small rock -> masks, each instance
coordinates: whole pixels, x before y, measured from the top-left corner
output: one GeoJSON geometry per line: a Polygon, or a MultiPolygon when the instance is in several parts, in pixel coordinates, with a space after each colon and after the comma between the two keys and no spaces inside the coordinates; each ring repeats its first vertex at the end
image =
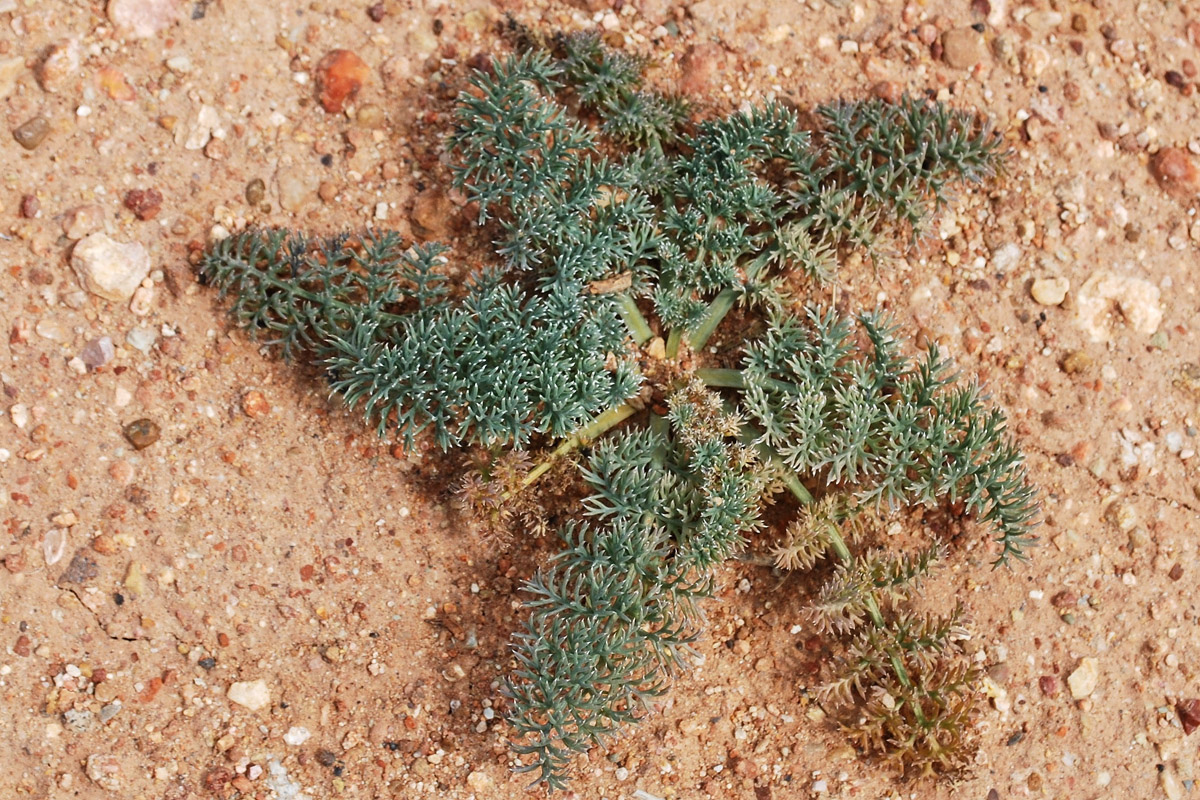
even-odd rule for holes
{"type": "Polygon", "coordinates": [[[1176,775],[1174,769],[1168,766],[1159,773],[1160,786],[1168,800],[1183,800],[1185,794],[1183,786],[1176,775]]]}
{"type": "Polygon", "coordinates": [[[1200,699],[1193,698],[1178,701],[1176,705],[1176,710],[1181,722],[1185,735],[1189,735],[1200,726],[1200,699]]]}
{"type": "Polygon", "coordinates": [[[155,293],[153,287],[143,286],[139,286],[134,292],[130,302],[130,311],[137,316],[145,316],[149,314],[152,309],[155,293]]]}
{"type": "Polygon", "coordinates": [[[1098,660],[1094,658],[1083,658],[1076,669],[1068,678],[1068,686],[1073,698],[1080,699],[1089,697],[1097,687],[1099,676],[1098,660]]]}
{"type": "Polygon", "coordinates": [[[67,40],[53,44],[46,50],[43,58],[34,68],[35,77],[43,90],[48,93],[55,93],[62,89],[70,77],[79,70],[80,64],[79,46],[75,40],[67,40]]]}
{"type": "Polygon", "coordinates": [[[681,79],[679,83],[679,89],[682,94],[693,96],[703,96],[711,91],[716,80],[719,62],[723,54],[723,50],[719,45],[708,43],[693,45],[680,60],[681,79]]]}
{"type": "Polygon", "coordinates": [[[356,120],[359,125],[368,129],[378,129],[383,127],[386,121],[384,112],[382,108],[375,104],[367,104],[359,108],[356,115],[356,120]]]}
{"type": "Polygon", "coordinates": [[[181,0],[109,0],[107,7],[108,18],[117,28],[125,30],[137,38],[148,38],[176,23],[182,16],[181,0]]]}
{"type": "Polygon", "coordinates": [[[244,395],[242,399],[242,408],[244,413],[253,419],[257,419],[270,413],[271,407],[262,392],[255,390],[251,390],[244,395]]]}
{"type": "Polygon", "coordinates": [[[1036,44],[1027,44],[1021,49],[1019,60],[1021,74],[1029,81],[1033,81],[1040,77],[1051,62],[1050,52],[1043,46],[1036,44]]]}
{"type": "Polygon", "coordinates": [[[449,232],[456,210],[445,192],[435,187],[431,187],[418,194],[414,200],[411,220],[425,238],[438,239],[445,237],[449,232]]]}
{"type": "Polygon", "coordinates": [[[1061,362],[1061,366],[1064,372],[1070,375],[1078,374],[1087,372],[1093,366],[1093,360],[1085,351],[1073,351],[1067,354],[1061,362]]]}
{"type": "Polygon", "coordinates": [[[291,726],[283,737],[284,742],[291,746],[297,746],[301,745],[311,737],[311,733],[307,728],[299,726],[291,726]]]}
{"type": "Polygon", "coordinates": [[[123,429],[124,436],[136,450],[143,450],[156,442],[160,435],[160,428],[158,424],[147,418],[141,418],[126,425],[123,429]]]}
{"type": "Polygon", "coordinates": [[[64,217],[62,227],[67,237],[75,241],[82,239],[92,233],[99,231],[104,226],[105,214],[103,207],[95,204],[90,204],[71,209],[64,217]]]}
{"type": "Polygon", "coordinates": [[[476,792],[483,792],[491,788],[494,782],[485,772],[478,770],[473,770],[467,776],[466,780],[469,787],[476,792]]]}
{"type": "Polygon", "coordinates": [[[1039,688],[1043,695],[1050,698],[1056,697],[1061,692],[1061,684],[1058,678],[1053,675],[1044,675],[1039,678],[1038,683],[1039,688]]]}
{"type": "Polygon", "coordinates": [[[90,780],[107,791],[114,792],[121,790],[121,773],[120,762],[116,756],[105,754],[93,754],[87,758],[86,767],[86,772],[90,780]]]}
{"type": "Polygon", "coordinates": [[[1158,151],[1152,158],[1149,165],[1152,175],[1163,189],[1173,196],[1184,198],[1194,195],[1200,187],[1200,172],[1191,156],[1181,148],[1167,147],[1158,151]]]}
{"type": "Polygon", "coordinates": [[[276,176],[279,191],[280,205],[284,210],[295,212],[303,210],[314,197],[317,187],[316,178],[306,171],[296,167],[280,168],[276,176]]]}
{"type": "Polygon", "coordinates": [[[71,339],[72,335],[71,331],[60,321],[52,318],[45,318],[38,321],[35,326],[35,333],[42,338],[59,343],[65,343],[71,339]]]}
{"type": "Polygon", "coordinates": [[[93,720],[93,715],[91,711],[84,709],[69,709],[62,714],[64,726],[68,732],[78,734],[85,733],[92,728],[93,720]]]}
{"type": "Polygon", "coordinates": [[[1070,287],[1069,279],[1063,277],[1037,278],[1031,286],[1031,295],[1036,302],[1045,306],[1056,306],[1062,304],[1070,287]]]}
{"type": "Polygon", "coordinates": [[[262,203],[265,196],[265,182],[260,178],[255,178],[247,183],[244,192],[245,199],[249,205],[256,207],[262,203]]]}
{"type": "Polygon", "coordinates": [[[961,27],[946,31],[942,36],[942,59],[950,67],[956,69],[970,69],[983,60],[986,54],[986,49],[982,36],[971,27],[961,27]]]}
{"type": "Polygon", "coordinates": [[[45,116],[37,116],[27,121],[11,131],[14,138],[24,149],[32,151],[38,147],[51,131],[50,121],[45,116]]]}
{"type": "Polygon", "coordinates": [[[40,202],[36,196],[32,194],[24,194],[21,199],[19,211],[21,217],[25,219],[33,219],[39,216],[40,212],[40,202]]]}
{"type": "Polygon", "coordinates": [[[315,73],[315,81],[319,101],[327,113],[339,113],[343,111],[347,102],[353,100],[370,75],[370,69],[362,59],[352,51],[337,48],[325,55],[317,65],[315,73]]]}
{"type": "Polygon", "coordinates": [[[6,59],[0,59],[0,101],[4,100],[15,90],[18,78],[24,69],[25,65],[25,59],[19,56],[6,59]]]}
{"type": "Polygon", "coordinates": [[[270,692],[265,680],[259,679],[254,681],[236,682],[230,685],[227,695],[231,701],[254,711],[267,707],[271,704],[270,692]]]}
{"type": "Polygon", "coordinates": [[[83,287],[94,294],[109,300],[124,301],[130,298],[150,272],[150,260],[146,249],[139,243],[118,243],[103,233],[94,233],[81,240],[75,245],[71,258],[71,264],[83,287]]]}
{"type": "Polygon", "coordinates": [[[44,560],[47,566],[51,566],[59,562],[65,553],[68,531],[60,528],[52,528],[46,532],[42,543],[44,560]]]}
{"type": "Polygon", "coordinates": [[[153,328],[139,325],[131,329],[126,336],[126,343],[131,347],[148,356],[158,338],[158,332],[153,328]]]}
{"type": "Polygon", "coordinates": [[[114,67],[109,66],[100,69],[97,74],[96,81],[99,88],[111,99],[127,102],[136,99],[136,92],[122,72],[114,67]]]}
{"type": "Polygon", "coordinates": [[[1111,336],[1111,307],[1115,303],[1127,325],[1142,334],[1151,335],[1157,331],[1163,319],[1159,287],[1144,279],[1115,275],[1105,271],[1097,271],[1092,274],[1074,297],[1076,308],[1076,320],[1094,342],[1107,341],[1111,336]]]}
{"type": "Polygon", "coordinates": [[[81,549],[76,552],[67,567],[58,579],[57,584],[81,584],[97,576],[99,572],[96,562],[87,556],[81,549]]]}
{"type": "Polygon", "coordinates": [[[993,271],[1001,273],[1008,273],[1019,264],[1022,252],[1020,245],[1014,242],[1008,242],[992,250],[990,264],[993,271]]]}
{"type": "Polygon", "coordinates": [[[153,219],[160,212],[163,200],[163,196],[156,188],[143,189],[134,189],[127,192],[124,198],[124,206],[132,211],[139,220],[146,221],[153,219]]]}

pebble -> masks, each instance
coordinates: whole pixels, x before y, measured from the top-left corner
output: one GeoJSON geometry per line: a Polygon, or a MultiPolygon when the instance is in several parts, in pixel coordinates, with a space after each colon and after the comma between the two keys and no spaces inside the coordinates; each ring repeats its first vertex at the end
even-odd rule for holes
{"type": "Polygon", "coordinates": [[[45,318],[38,321],[35,326],[35,333],[40,337],[58,343],[65,343],[70,340],[72,336],[71,332],[61,321],[51,318],[45,318]]]}
{"type": "Polygon", "coordinates": [[[16,87],[18,78],[24,69],[26,60],[20,56],[6,59],[0,59],[0,100],[4,100],[16,87]]]}
{"type": "Polygon", "coordinates": [[[1056,697],[1061,692],[1061,684],[1059,678],[1053,675],[1044,675],[1039,678],[1038,683],[1039,688],[1042,694],[1047,697],[1052,698],[1056,697]]]}
{"type": "Polygon", "coordinates": [[[1061,304],[1065,299],[1070,286],[1069,280],[1065,277],[1037,278],[1031,286],[1031,295],[1038,304],[1045,306],[1056,306],[1061,304]]]}
{"type": "Polygon", "coordinates": [[[358,109],[356,116],[356,120],[359,125],[368,129],[378,129],[384,127],[386,120],[384,110],[379,106],[375,104],[367,104],[358,109]]]}
{"type": "Polygon", "coordinates": [[[1051,62],[1050,52],[1043,46],[1036,44],[1027,44],[1021,49],[1019,60],[1021,74],[1028,80],[1033,81],[1040,77],[1051,62]]]}
{"type": "Polygon", "coordinates": [[[253,681],[237,682],[230,685],[227,695],[230,700],[253,711],[269,706],[271,702],[270,691],[264,679],[258,679],[253,681]]]}
{"type": "Polygon", "coordinates": [[[153,328],[145,326],[136,326],[129,331],[125,338],[128,345],[136,350],[148,356],[151,350],[158,338],[158,334],[153,328]]]}
{"type": "Polygon", "coordinates": [[[1162,189],[1174,196],[1184,198],[1195,194],[1200,188],[1200,169],[1198,169],[1192,156],[1180,148],[1167,147],[1158,151],[1152,158],[1149,165],[1152,174],[1162,189]]]}
{"type": "Polygon", "coordinates": [[[370,75],[370,69],[357,54],[349,50],[335,49],[326,54],[317,65],[315,77],[318,100],[327,113],[339,113],[344,110],[346,103],[353,100],[370,75]]]}
{"type": "Polygon", "coordinates": [[[1014,242],[1008,242],[994,249],[991,253],[991,266],[994,272],[1008,273],[1019,264],[1021,256],[1021,246],[1014,242]]]}
{"type": "Polygon", "coordinates": [[[418,194],[414,200],[412,215],[412,221],[426,238],[437,239],[445,237],[450,231],[450,226],[455,213],[453,205],[444,191],[438,188],[431,187],[418,194]]]}
{"type": "Polygon", "coordinates": [[[283,737],[284,742],[291,746],[300,746],[311,737],[311,733],[307,728],[300,726],[291,726],[283,737]]]}
{"type": "Polygon", "coordinates": [[[280,168],[276,176],[279,192],[281,206],[284,210],[295,212],[303,210],[314,197],[317,187],[317,182],[314,176],[297,167],[280,168]]]}
{"type": "Polygon", "coordinates": [[[134,213],[139,220],[146,221],[152,220],[160,212],[164,196],[156,189],[150,188],[148,189],[134,189],[127,192],[124,198],[124,206],[134,213]]]}
{"type": "Polygon", "coordinates": [[[468,785],[473,791],[482,792],[490,789],[493,785],[493,781],[485,772],[477,770],[473,770],[467,776],[466,780],[468,785]]]}
{"type": "Polygon", "coordinates": [[[950,67],[956,69],[970,69],[983,60],[986,54],[986,48],[982,36],[971,27],[959,27],[945,32],[942,36],[942,59],[950,67]]]}
{"type": "Polygon", "coordinates": [[[1081,659],[1078,667],[1068,677],[1068,686],[1073,698],[1078,699],[1087,698],[1093,693],[1097,686],[1099,678],[1099,668],[1097,659],[1088,657],[1081,659]]]}
{"type": "Polygon", "coordinates": [[[253,419],[257,419],[270,413],[271,408],[269,403],[261,391],[252,390],[245,393],[242,399],[242,409],[245,414],[253,419]]]}
{"type": "Polygon", "coordinates": [[[248,204],[255,207],[259,206],[263,202],[265,195],[265,182],[260,178],[255,178],[247,183],[244,190],[244,195],[248,204]]]}
{"type": "Polygon", "coordinates": [[[127,424],[123,429],[124,436],[136,450],[143,450],[158,441],[161,432],[158,424],[147,418],[141,418],[127,424]]]}
{"type": "Polygon", "coordinates": [[[149,314],[152,309],[155,293],[153,288],[148,286],[139,286],[134,292],[130,302],[130,311],[137,316],[145,316],[149,314]]]}
{"type": "Polygon", "coordinates": [[[1091,369],[1094,361],[1085,351],[1071,351],[1066,355],[1061,362],[1061,366],[1064,372],[1070,375],[1084,373],[1091,369]]]}
{"type": "Polygon", "coordinates": [[[34,74],[40,87],[47,93],[56,93],[64,87],[67,81],[80,68],[80,57],[78,41],[66,40],[55,43],[48,48],[44,57],[34,68],[34,74]]]}
{"type": "Polygon", "coordinates": [[[1169,800],[1183,800],[1184,796],[1184,789],[1174,771],[1171,767],[1165,767],[1159,774],[1160,784],[1163,792],[1169,800]]]}
{"type": "Polygon", "coordinates": [[[1116,303],[1127,325],[1142,334],[1151,335],[1157,331],[1162,321],[1163,311],[1160,302],[1161,289],[1145,279],[1117,275],[1104,271],[1093,272],[1074,297],[1076,306],[1076,321],[1086,331],[1093,342],[1107,341],[1111,336],[1111,304],[1116,303]]]}
{"type": "Polygon", "coordinates": [[[94,233],[79,241],[74,247],[71,257],[71,265],[84,289],[107,300],[122,301],[129,300],[150,271],[150,259],[145,247],[139,243],[118,243],[103,233],[94,233]]]}
{"type": "Polygon", "coordinates": [[[42,544],[44,560],[48,567],[59,562],[65,553],[67,542],[67,530],[59,528],[51,528],[45,534],[42,544]]]}
{"type": "Polygon", "coordinates": [[[1194,698],[1177,701],[1176,708],[1185,735],[1189,735],[1200,726],[1200,699],[1194,698]]]}
{"type": "Polygon", "coordinates": [[[105,214],[104,208],[94,203],[74,208],[67,212],[62,223],[64,232],[69,239],[76,241],[84,238],[90,234],[98,231],[104,226],[105,214]]]}
{"type": "Polygon", "coordinates": [[[111,99],[128,102],[136,99],[136,92],[129,82],[124,73],[112,66],[102,68],[98,71],[96,80],[99,87],[111,99]]]}
{"type": "Polygon", "coordinates": [[[50,121],[45,116],[37,116],[16,127],[12,132],[14,138],[24,149],[32,151],[38,147],[51,131],[50,121]]]}
{"type": "Polygon", "coordinates": [[[93,726],[93,716],[92,712],[86,709],[76,709],[72,708],[64,712],[62,716],[65,729],[69,732],[78,734],[87,732],[93,726]]]}
{"type": "Polygon", "coordinates": [[[113,792],[121,790],[121,772],[120,763],[116,756],[108,754],[93,754],[87,758],[86,767],[86,772],[90,780],[107,791],[113,792]]]}
{"type": "Polygon", "coordinates": [[[182,15],[182,5],[180,0],[108,0],[107,13],[110,20],[116,27],[129,33],[136,38],[148,38],[176,23],[182,15]]]}

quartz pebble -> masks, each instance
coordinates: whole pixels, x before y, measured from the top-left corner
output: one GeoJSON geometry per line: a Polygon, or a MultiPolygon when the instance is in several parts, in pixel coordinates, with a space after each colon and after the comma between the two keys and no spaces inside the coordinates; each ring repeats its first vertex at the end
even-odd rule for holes
{"type": "Polygon", "coordinates": [[[74,208],[67,212],[63,220],[63,230],[68,238],[77,241],[99,230],[103,227],[105,216],[104,208],[94,203],[74,208]]]}
{"type": "Polygon", "coordinates": [[[1064,301],[1070,285],[1068,279],[1063,277],[1037,278],[1031,286],[1031,295],[1036,302],[1045,306],[1058,306],[1064,301]]]}
{"type": "Polygon", "coordinates": [[[180,0],[108,0],[107,13],[109,20],[119,29],[126,31],[136,38],[148,38],[176,23],[182,15],[182,5],[180,0]]]}
{"type": "Polygon", "coordinates": [[[1098,271],[1093,273],[1074,296],[1076,310],[1076,320],[1094,342],[1108,341],[1112,334],[1112,303],[1116,303],[1126,324],[1137,332],[1150,336],[1158,330],[1163,318],[1159,287],[1144,279],[1117,275],[1104,271],[1098,271]]]}
{"type": "Polygon", "coordinates": [[[281,206],[284,210],[294,212],[303,210],[312,199],[316,192],[317,182],[313,176],[300,168],[291,167],[279,169],[276,178],[278,185],[281,206]]]}
{"type": "Polygon", "coordinates": [[[253,711],[258,710],[270,705],[271,701],[269,688],[264,680],[259,679],[252,681],[236,682],[230,685],[227,695],[231,701],[253,711]]]}
{"type": "Polygon", "coordinates": [[[297,746],[301,745],[309,739],[311,735],[310,731],[306,728],[301,726],[291,726],[283,737],[284,742],[291,746],[297,746]]]}
{"type": "Polygon", "coordinates": [[[93,754],[86,759],[86,772],[88,776],[95,784],[108,791],[115,792],[121,790],[121,770],[120,763],[116,756],[105,754],[93,754]]]}
{"type": "Polygon", "coordinates": [[[1081,658],[1079,665],[1068,677],[1068,686],[1073,698],[1078,699],[1087,698],[1093,693],[1097,686],[1099,678],[1099,668],[1097,658],[1081,658]]]}
{"type": "Polygon", "coordinates": [[[150,260],[146,249],[139,243],[118,243],[103,233],[93,233],[80,240],[75,246],[71,256],[71,265],[83,287],[92,293],[108,300],[122,301],[129,300],[150,271],[150,260]]]}
{"type": "Polygon", "coordinates": [[[24,69],[25,65],[25,59],[19,56],[0,60],[0,100],[3,100],[15,90],[18,78],[24,69]]]}
{"type": "Polygon", "coordinates": [[[157,332],[152,328],[144,326],[136,326],[129,331],[125,338],[127,344],[131,347],[148,356],[158,337],[157,332]]]}

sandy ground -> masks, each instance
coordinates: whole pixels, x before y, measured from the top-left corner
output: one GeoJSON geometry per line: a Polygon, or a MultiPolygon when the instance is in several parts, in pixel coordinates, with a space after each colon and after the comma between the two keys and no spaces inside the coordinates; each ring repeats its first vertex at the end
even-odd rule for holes
{"type": "MultiPolygon", "coordinates": [[[[803,695],[820,666],[798,630],[804,593],[750,564],[724,568],[701,669],[680,681],[658,714],[580,770],[578,797],[773,798],[803,797],[1128,798],[1189,796],[1198,739],[1184,735],[1175,704],[1199,695],[1197,615],[1200,361],[1196,189],[1196,35],[1185,4],[1102,0],[1025,5],[1000,0],[916,5],[814,0],[595,3],[247,2],[216,0],[182,4],[172,25],[112,24],[100,0],[0,0],[0,319],[3,323],[0,449],[0,796],[42,798],[503,798],[523,795],[524,778],[510,776],[498,684],[520,584],[552,546],[542,541],[498,553],[447,510],[450,478],[432,462],[401,459],[327,399],[320,379],[267,359],[227,322],[214,294],[195,283],[189,261],[215,226],[286,225],[322,232],[379,224],[410,232],[416,194],[446,180],[439,139],[470,56],[497,49],[496,24],[507,11],[530,24],[572,29],[598,23],[657,58],[651,75],[665,86],[680,79],[679,59],[697,44],[716,69],[694,80],[723,108],[776,95],[802,105],[867,94],[881,82],[987,112],[1015,149],[1007,176],[949,208],[935,244],[878,272],[849,264],[842,277],[856,302],[886,305],[919,336],[939,338],[1009,413],[1045,499],[1043,542],[1030,565],[991,572],[982,542],[959,554],[931,592],[967,600],[994,697],[982,716],[976,769],[959,783],[898,785],[880,765],[860,761],[803,695]],[[82,292],[69,264],[74,239],[96,231],[146,247],[153,271],[133,307],[82,292]],[[333,48],[354,50],[372,75],[348,114],[326,114],[314,100],[313,68],[333,48]],[[1066,301],[1042,306],[1030,294],[1035,278],[1066,279],[1066,301]],[[137,451],[124,430],[139,419],[158,426],[158,440],[137,451]],[[1095,658],[1095,690],[1076,700],[1066,682],[1095,658]],[[1168,191],[1154,180],[1163,147],[1183,164],[1168,191]],[[88,371],[85,350],[103,336],[115,343],[112,361],[88,371]],[[258,179],[266,195],[252,207],[245,194],[258,179]]],[[[119,9],[172,9],[172,0],[113,1],[119,9]]]]}

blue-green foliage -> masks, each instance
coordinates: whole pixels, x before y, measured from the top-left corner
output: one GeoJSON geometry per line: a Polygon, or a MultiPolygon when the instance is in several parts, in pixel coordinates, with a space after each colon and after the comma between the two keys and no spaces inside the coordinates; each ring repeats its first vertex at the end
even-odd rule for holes
{"type": "Polygon", "coordinates": [[[381,435],[396,433],[409,447],[425,432],[443,449],[465,443],[524,447],[534,435],[568,436],[597,414],[620,403],[637,391],[638,376],[625,359],[606,369],[610,355],[624,351],[626,332],[611,298],[588,294],[579,281],[561,281],[528,291],[490,271],[476,275],[461,298],[450,298],[444,277],[439,274],[445,248],[436,245],[401,250],[399,237],[389,233],[352,242],[345,236],[312,242],[281,231],[251,232],[226,239],[207,254],[204,273],[234,298],[233,313],[248,328],[291,357],[305,351],[329,372],[332,388],[375,423],[381,435]]]}

